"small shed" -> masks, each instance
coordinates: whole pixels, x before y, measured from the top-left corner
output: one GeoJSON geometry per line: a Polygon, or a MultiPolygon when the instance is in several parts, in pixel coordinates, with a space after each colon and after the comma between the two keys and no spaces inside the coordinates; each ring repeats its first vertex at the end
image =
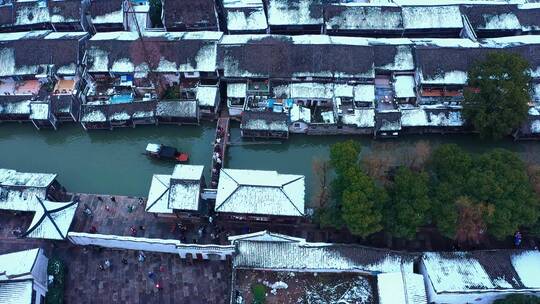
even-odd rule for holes
{"type": "Polygon", "coordinates": [[[220,100],[219,85],[198,85],[197,88],[196,97],[198,104],[200,113],[202,117],[211,118],[215,118],[220,104],[220,100]]]}
{"type": "Polygon", "coordinates": [[[163,101],[158,101],[156,108],[156,118],[159,123],[172,124],[199,124],[199,112],[197,100],[165,100],[163,101]]]}
{"type": "Polygon", "coordinates": [[[288,120],[287,113],[279,112],[281,113],[266,111],[247,111],[242,113],[241,132],[242,137],[249,138],[269,138],[286,139],[289,135],[288,120]]]}
{"type": "Polygon", "coordinates": [[[44,128],[52,128],[56,130],[58,121],[52,111],[50,103],[34,103],[36,102],[30,104],[30,113],[31,111],[30,117],[31,121],[38,130],[44,128]]]}

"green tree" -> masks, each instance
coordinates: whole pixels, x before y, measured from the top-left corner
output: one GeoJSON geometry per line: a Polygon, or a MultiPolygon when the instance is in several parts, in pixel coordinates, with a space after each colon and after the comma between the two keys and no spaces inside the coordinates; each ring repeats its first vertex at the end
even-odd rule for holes
{"type": "Polygon", "coordinates": [[[416,235],[418,228],[428,223],[430,206],[431,206],[429,195],[428,176],[425,172],[416,173],[405,167],[399,167],[394,178],[394,182],[390,189],[390,195],[391,199],[388,207],[386,209],[386,222],[388,229],[393,236],[409,239],[413,239],[416,235]]]}
{"type": "Polygon", "coordinates": [[[338,175],[341,172],[343,172],[351,166],[358,164],[359,160],[359,156],[361,149],[359,143],[352,140],[348,140],[348,141],[337,143],[331,146],[330,151],[330,163],[338,175]]]}
{"type": "Polygon", "coordinates": [[[349,185],[343,192],[341,197],[342,211],[342,217],[346,225],[351,233],[364,238],[372,234],[382,230],[382,209],[386,200],[386,194],[383,188],[376,186],[375,182],[369,177],[357,166],[352,166],[346,170],[345,175],[349,185]]]}
{"type": "Polygon", "coordinates": [[[533,190],[526,172],[525,165],[521,159],[514,153],[503,149],[496,149],[478,157],[475,163],[474,169],[469,173],[469,178],[468,189],[465,190],[470,196],[478,202],[484,202],[489,205],[493,205],[494,209],[491,216],[485,219],[487,224],[488,230],[491,234],[500,239],[512,235],[522,226],[531,226],[537,221],[540,207],[538,200],[533,190]]]}
{"type": "Polygon", "coordinates": [[[365,237],[382,229],[382,207],[386,199],[386,195],[384,189],[377,186],[373,180],[364,173],[360,167],[359,160],[359,156],[361,149],[360,145],[356,142],[350,140],[333,145],[330,150],[330,164],[334,171],[335,176],[331,183],[331,199],[328,205],[318,210],[316,217],[320,225],[324,227],[329,227],[340,228],[347,227],[352,234],[365,237]]]}
{"type": "Polygon", "coordinates": [[[457,230],[458,220],[458,208],[456,205],[457,198],[466,194],[465,187],[468,182],[468,173],[472,170],[473,162],[472,156],[456,145],[454,144],[446,144],[437,147],[432,156],[431,163],[431,170],[433,174],[433,178],[432,191],[434,199],[432,203],[431,217],[441,233],[448,238],[455,238],[457,230]]]}
{"type": "Polygon", "coordinates": [[[474,63],[468,72],[468,86],[464,94],[463,111],[464,117],[482,136],[497,139],[509,134],[523,123],[527,117],[528,105],[530,98],[530,74],[528,62],[518,54],[506,52],[494,52],[488,54],[485,60],[474,63]]]}
{"type": "Polygon", "coordinates": [[[531,295],[513,294],[515,295],[510,295],[502,299],[497,299],[499,300],[494,301],[494,304],[540,304],[540,298],[531,295]]]}

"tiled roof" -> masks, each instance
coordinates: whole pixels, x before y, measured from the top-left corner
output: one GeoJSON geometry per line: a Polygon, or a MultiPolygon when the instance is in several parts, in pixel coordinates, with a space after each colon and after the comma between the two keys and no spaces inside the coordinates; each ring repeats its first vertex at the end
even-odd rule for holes
{"type": "Polygon", "coordinates": [[[215,211],[219,212],[270,215],[293,216],[303,216],[305,211],[304,176],[280,174],[275,171],[243,170],[234,169],[222,169],[219,179],[215,211]]]}
{"type": "Polygon", "coordinates": [[[413,272],[413,262],[417,255],[354,245],[319,243],[311,243],[301,239],[295,241],[270,239],[271,240],[248,240],[236,239],[237,253],[233,261],[233,266],[240,268],[252,268],[273,270],[310,271],[355,271],[373,274],[391,272],[413,272]]]}
{"type": "Polygon", "coordinates": [[[425,253],[422,257],[422,262],[426,268],[427,274],[431,284],[437,293],[454,292],[467,292],[476,291],[524,289],[540,290],[540,278],[537,274],[540,264],[540,252],[536,251],[504,250],[489,250],[489,251],[425,253]]]}

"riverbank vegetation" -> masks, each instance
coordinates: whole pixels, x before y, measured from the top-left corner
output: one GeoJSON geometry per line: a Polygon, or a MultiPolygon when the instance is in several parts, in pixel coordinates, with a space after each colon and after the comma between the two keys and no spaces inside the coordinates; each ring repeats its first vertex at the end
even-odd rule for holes
{"type": "Polygon", "coordinates": [[[487,55],[485,60],[474,63],[468,73],[468,85],[464,92],[463,113],[465,120],[473,126],[475,130],[479,132],[481,136],[496,139],[506,136],[519,127],[526,120],[530,98],[530,84],[531,80],[528,61],[518,54],[506,52],[494,52],[487,55]]]}
{"type": "Polygon", "coordinates": [[[377,232],[384,231],[396,238],[414,240],[420,228],[429,226],[437,228],[440,234],[463,244],[477,244],[488,235],[501,239],[511,236],[520,229],[539,227],[540,206],[539,183],[540,171],[526,165],[515,153],[502,149],[496,149],[480,154],[470,153],[453,144],[444,144],[432,150],[430,146],[421,142],[413,146],[401,157],[385,155],[381,149],[361,155],[361,146],[352,140],[332,145],[329,162],[325,166],[318,162],[317,168],[325,168],[325,178],[319,181],[329,195],[320,197],[316,218],[322,227],[346,228],[353,234],[364,238],[377,232]]]}

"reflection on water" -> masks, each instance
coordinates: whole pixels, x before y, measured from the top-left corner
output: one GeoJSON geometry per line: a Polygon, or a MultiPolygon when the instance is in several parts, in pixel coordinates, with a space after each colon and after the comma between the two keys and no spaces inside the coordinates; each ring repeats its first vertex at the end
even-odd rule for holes
{"type": "MultiPolygon", "coordinates": [[[[190,154],[190,164],[201,164],[206,166],[205,174],[208,175],[211,156],[211,145],[214,134],[214,124],[208,123],[198,126],[139,126],[133,129],[120,129],[112,131],[96,131],[87,133],[78,125],[62,125],[58,131],[38,131],[30,124],[0,124],[0,167],[32,172],[50,172],[59,174],[59,179],[70,191],[94,193],[107,193],[140,196],[147,196],[152,174],[171,174],[174,164],[149,159],[143,154],[147,142],[155,142],[173,146],[190,154]]],[[[311,197],[312,179],[312,162],[314,158],[327,158],[331,144],[343,141],[351,137],[341,136],[311,137],[300,135],[292,135],[289,140],[281,144],[239,144],[229,148],[227,164],[232,168],[275,170],[282,173],[299,174],[306,175],[306,198],[311,197]]],[[[515,142],[508,140],[494,142],[481,140],[474,136],[450,135],[434,135],[432,136],[413,136],[387,141],[374,141],[368,137],[353,137],[361,143],[364,152],[376,149],[405,154],[403,147],[412,145],[419,140],[425,140],[433,146],[443,143],[455,143],[473,152],[481,152],[491,148],[505,148],[515,151],[528,158],[540,163],[540,142],[515,142]]],[[[241,143],[238,125],[234,123],[231,132],[232,142],[241,143]]]]}

